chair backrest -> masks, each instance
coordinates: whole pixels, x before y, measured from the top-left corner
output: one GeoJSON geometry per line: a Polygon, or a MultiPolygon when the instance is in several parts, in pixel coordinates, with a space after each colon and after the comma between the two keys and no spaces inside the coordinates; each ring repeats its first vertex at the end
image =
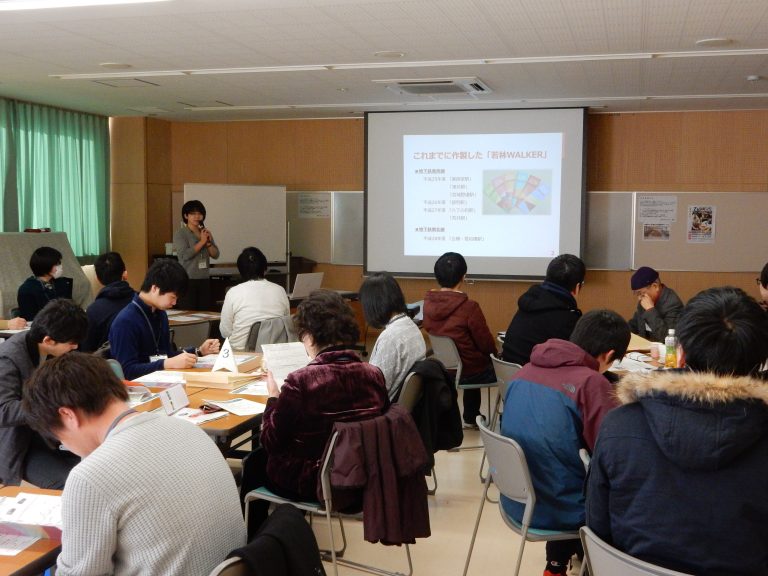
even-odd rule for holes
{"type": "Polygon", "coordinates": [[[492,431],[486,425],[481,415],[477,417],[477,422],[489,463],[489,473],[499,492],[508,498],[525,505],[522,521],[523,526],[529,526],[535,504],[535,494],[524,451],[517,442],[492,431]]]}
{"type": "Polygon", "coordinates": [[[642,561],[616,549],[598,537],[592,530],[585,526],[580,529],[580,534],[585,554],[585,559],[591,576],[691,576],[684,573],[664,568],[642,561]]]}
{"type": "Polygon", "coordinates": [[[234,557],[228,559],[217,565],[209,575],[210,576],[248,576],[250,573],[247,565],[240,557],[234,557]]]}
{"type": "Polygon", "coordinates": [[[261,321],[257,321],[252,324],[247,338],[245,349],[247,351],[256,351],[261,352],[261,349],[257,350],[256,349],[257,342],[261,324],[261,321]]]}
{"type": "Polygon", "coordinates": [[[285,316],[270,318],[254,323],[251,328],[246,344],[246,351],[262,352],[262,344],[273,344],[299,341],[296,333],[292,318],[289,314],[285,316]]]}
{"type": "Polygon", "coordinates": [[[434,335],[430,333],[429,337],[434,357],[438,359],[443,364],[447,370],[456,371],[456,377],[455,379],[457,387],[460,380],[462,369],[462,363],[455,342],[449,337],[434,335]]]}
{"type": "Polygon", "coordinates": [[[406,377],[402,386],[400,392],[397,402],[401,405],[409,412],[413,412],[416,405],[421,398],[423,393],[423,382],[421,376],[414,372],[410,372],[406,377]]]}
{"type": "Polygon", "coordinates": [[[498,358],[494,354],[490,354],[490,356],[495,373],[499,382],[508,383],[514,379],[515,375],[522,367],[521,365],[515,363],[507,362],[498,358]]]}
{"type": "Polygon", "coordinates": [[[125,380],[125,376],[123,370],[119,361],[110,358],[110,359],[105,360],[110,366],[113,371],[117,376],[121,380],[125,380]]]}

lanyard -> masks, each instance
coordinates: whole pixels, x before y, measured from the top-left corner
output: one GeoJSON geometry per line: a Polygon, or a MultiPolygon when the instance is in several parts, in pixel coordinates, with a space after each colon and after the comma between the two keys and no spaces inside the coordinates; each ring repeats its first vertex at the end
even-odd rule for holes
{"type": "Polygon", "coordinates": [[[113,421],[107,430],[106,435],[105,433],[105,438],[107,438],[120,421],[130,414],[138,412],[135,409],[131,408],[126,410],[118,415],[113,421]]]}
{"type": "Polygon", "coordinates": [[[160,335],[156,335],[152,325],[148,317],[143,309],[136,301],[130,302],[137,307],[140,311],[144,317],[152,335],[154,341],[155,347],[155,354],[159,356],[159,343],[160,335]]]}

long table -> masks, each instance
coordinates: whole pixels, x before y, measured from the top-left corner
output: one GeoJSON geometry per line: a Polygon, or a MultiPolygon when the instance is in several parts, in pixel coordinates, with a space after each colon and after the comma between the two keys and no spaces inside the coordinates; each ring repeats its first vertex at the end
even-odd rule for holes
{"type": "MultiPolygon", "coordinates": [[[[61,541],[52,539],[40,539],[14,556],[0,556],[0,576],[29,576],[42,574],[48,568],[55,565],[57,557],[61,550],[61,541]]],[[[62,491],[40,489],[27,486],[23,487],[15,486],[0,487],[0,497],[14,497],[20,492],[37,493],[41,494],[60,495],[62,491]]]]}
{"type": "MultiPolygon", "coordinates": [[[[246,416],[237,416],[228,412],[224,417],[198,425],[208,433],[225,456],[244,456],[235,450],[247,442],[258,438],[262,419],[262,415],[246,416]],[[239,441],[233,447],[233,442],[247,433],[248,437],[239,441]]],[[[206,399],[211,400],[223,400],[238,397],[266,404],[267,396],[237,395],[230,394],[230,390],[208,387],[203,384],[186,385],[186,391],[192,408],[200,408],[206,399]]],[[[140,411],[151,411],[161,409],[161,403],[159,399],[155,399],[136,408],[140,411]]],[[[189,371],[200,372],[200,370],[193,369],[189,371]]],[[[154,392],[159,389],[150,387],[154,392]]]]}

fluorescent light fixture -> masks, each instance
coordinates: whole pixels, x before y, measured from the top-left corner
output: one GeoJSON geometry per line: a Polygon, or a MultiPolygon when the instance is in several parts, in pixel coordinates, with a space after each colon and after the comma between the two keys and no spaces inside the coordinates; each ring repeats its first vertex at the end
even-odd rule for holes
{"type": "MultiPolygon", "coordinates": [[[[397,68],[420,68],[460,66],[504,65],[554,63],[589,62],[678,58],[757,56],[768,55],[768,48],[756,49],[683,51],[679,52],[586,54],[567,55],[451,60],[416,61],[397,61],[271,66],[241,67],[206,69],[169,70],[134,72],[130,71],[106,73],[50,75],[63,80],[93,80],[115,78],[128,78],[197,75],[246,74],[261,73],[320,72],[342,70],[367,70],[397,68]]],[[[20,0],[0,1],[0,8],[6,4],[20,0]]],[[[128,0],[132,2],[155,1],[166,0],[128,0]]],[[[117,3],[117,0],[102,0],[100,1],[117,3]]],[[[33,3],[39,0],[26,0],[33,3]]]]}
{"type": "Polygon", "coordinates": [[[281,72],[312,71],[326,71],[330,68],[324,65],[297,65],[293,66],[278,66],[256,67],[227,68],[213,69],[197,69],[185,71],[186,74],[193,75],[208,75],[231,74],[241,74],[258,73],[281,72]]]}
{"type": "Polygon", "coordinates": [[[163,71],[138,71],[124,72],[102,73],[66,74],[49,75],[49,77],[56,78],[62,80],[95,80],[118,79],[152,77],[175,76],[184,76],[189,74],[189,72],[178,70],[165,70],[163,71]]]}
{"type": "Polygon", "coordinates": [[[133,4],[168,1],[169,0],[4,0],[0,2],[0,11],[9,11],[64,8],[93,6],[117,5],[126,4],[133,4]]]}

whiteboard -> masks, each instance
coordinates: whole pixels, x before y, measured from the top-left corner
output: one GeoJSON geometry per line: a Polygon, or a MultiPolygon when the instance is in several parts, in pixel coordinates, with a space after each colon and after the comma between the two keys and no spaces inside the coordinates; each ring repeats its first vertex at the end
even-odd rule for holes
{"type": "Polygon", "coordinates": [[[220,251],[220,256],[216,264],[234,263],[242,250],[249,246],[255,246],[265,254],[269,262],[285,262],[287,249],[286,190],[284,186],[262,186],[188,183],[184,185],[184,201],[199,199],[206,207],[205,225],[211,232],[220,251]]]}

